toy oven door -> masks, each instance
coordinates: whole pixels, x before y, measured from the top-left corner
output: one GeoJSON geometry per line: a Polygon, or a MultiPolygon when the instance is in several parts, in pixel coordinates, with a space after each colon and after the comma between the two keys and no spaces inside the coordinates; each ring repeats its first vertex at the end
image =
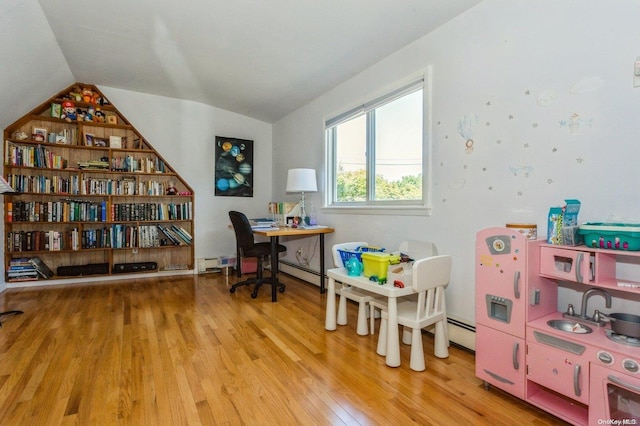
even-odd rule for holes
{"type": "Polygon", "coordinates": [[[606,367],[591,363],[591,389],[589,409],[589,424],[640,424],[640,377],[636,374],[624,374],[606,367]],[[611,423],[612,419],[619,422],[611,423]]]}

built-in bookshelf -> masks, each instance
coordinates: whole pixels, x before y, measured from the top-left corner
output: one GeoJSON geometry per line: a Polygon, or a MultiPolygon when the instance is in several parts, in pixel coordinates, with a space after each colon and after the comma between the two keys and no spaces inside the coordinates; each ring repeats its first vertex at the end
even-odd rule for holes
{"type": "Polygon", "coordinates": [[[61,267],[64,272],[88,265],[101,265],[97,268],[87,267],[83,276],[100,271],[99,275],[123,274],[114,265],[146,263],[156,263],[158,271],[192,270],[194,266],[194,204],[193,190],[151,145],[108,100],[94,85],[77,83],[60,92],[6,128],[4,132],[4,177],[16,193],[4,194],[4,264],[8,282],[36,279],[33,274],[16,272],[30,259],[43,263],[54,273],[50,278],[40,274],[39,279],[71,279],[76,277],[55,272],[61,267]]]}

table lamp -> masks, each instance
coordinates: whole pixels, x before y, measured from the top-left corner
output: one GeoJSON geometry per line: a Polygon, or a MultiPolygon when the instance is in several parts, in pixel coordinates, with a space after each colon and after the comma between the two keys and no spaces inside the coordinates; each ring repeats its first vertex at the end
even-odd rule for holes
{"type": "Polygon", "coordinates": [[[300,203],[302,224],[306,223],[305,198],[305,192],[317,192],[316,172],[315,169],[298,168],[294,169],[289,169],[287,179],[286,192],[301,192],[301,199],[300,203]]]}

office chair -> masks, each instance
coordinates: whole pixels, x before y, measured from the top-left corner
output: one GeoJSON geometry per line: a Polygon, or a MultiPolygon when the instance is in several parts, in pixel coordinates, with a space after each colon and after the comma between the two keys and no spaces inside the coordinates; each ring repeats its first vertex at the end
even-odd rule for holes
{"type": "MultiPolygon", "coordinates": [[[[233,294],[238,287],[255,284],[251,297],[256,299],[260,287],[265,283],[269,283],[272,285],[277,285],[280,292],[284,292],[285,288],[284,284],[278,282],[274,283],[271,277],[267,278],[263,278],[263,265],[265,261],[269,256],[271,252],[271,246],[270,242],[260,242],[256,243],[254,240],[254,235],[249,221],[243,213],[235,211],[230,211],[229,214],[234,230],[239,253],[241,257],[255,257],[258,259],[257,274],[255,278],[251,278],[244,281],[233,284],[229,291],[233,294]]],[[[278,244],[277,249],[278,253],[286,251],[286,246],[278,244]]]]}

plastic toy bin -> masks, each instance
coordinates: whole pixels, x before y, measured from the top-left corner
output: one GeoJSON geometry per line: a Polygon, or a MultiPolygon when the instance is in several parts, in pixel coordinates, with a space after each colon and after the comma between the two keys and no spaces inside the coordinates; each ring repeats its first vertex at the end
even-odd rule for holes
{"type": "Polygon", "coordinates": [[[583,236],[585,245],[589,247],[617,250],[640,251],[640,224],[599,223],[587,223],[580,226],[578,232],[583,236]]]}
{"type": "Polygon", "coordinates": [[[354,249],[347,250],[345,249],[338,249],[344,267],[351,257],[356,256],[359,262],[363,262],[361,257],[363,253],[370,252],[384,252],[385,249],[380,247],[365,246],[361,246],[354,249]]]}
{"type": "Polygon", "coordinates": [[[376,276],[379,280],[387,278],[387,272],[389,264],[396,264],[400,262],[400,256],[395,254],[375,252],[362,253],[362,260],[364,269],[362,274],[366,277],[376,276]]]}

